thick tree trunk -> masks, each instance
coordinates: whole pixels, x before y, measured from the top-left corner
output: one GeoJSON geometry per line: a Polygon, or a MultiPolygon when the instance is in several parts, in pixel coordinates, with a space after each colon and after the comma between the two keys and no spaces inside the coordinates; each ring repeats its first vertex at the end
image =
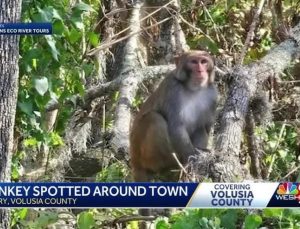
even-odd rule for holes
{"type": "MultiPolygon", "coordinates": [[[[13,142],[13,130],[15,119],[18,84],[18,53],[19,55],[18,44],[19,39],[17,35],[8,36],[0,35],[0,107],[0,177],[0,182],[10,181],[10,172],[13,142]]],[[[19,0],[11,1],[13,0],[2,0],[0,10],[0,22],[15,22],[19,21],[21,9],[21,1],[19,0]]],[[[0,209],[0,228],[9,228],[9,223],[10,219],[8,210],[0,209]]]]}

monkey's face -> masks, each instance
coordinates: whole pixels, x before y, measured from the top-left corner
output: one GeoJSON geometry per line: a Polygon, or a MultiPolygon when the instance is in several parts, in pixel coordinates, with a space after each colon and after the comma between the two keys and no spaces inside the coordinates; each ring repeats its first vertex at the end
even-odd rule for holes
{"type": "Polygon", "coordinates": [[[186,84],[188,88],[194,90],[198,90],[203,87],[207,87],[209,83],[210,84],[214,82],[214,65],[212,57],[205,51],[191,51],[183,54],[176,59],[176,69],[177,71],[176,78],[180,80],[186,84]]]}
{"type": "Polygon", "coordinates": [[[186,68],[187,68],[190,75],[189,80],[192,81],[190,82],[196,86],[206,87],[208,84],[212,66],[211,65],[210,61],[211,61],[207,56],[201,55],[192,55],[187,58],[186,68]]]}

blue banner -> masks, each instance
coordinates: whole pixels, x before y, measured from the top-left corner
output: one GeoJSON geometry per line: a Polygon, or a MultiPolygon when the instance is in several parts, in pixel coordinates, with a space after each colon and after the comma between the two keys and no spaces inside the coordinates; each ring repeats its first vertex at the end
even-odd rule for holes
{"type": "Polygon", "coordinates": [[[0,208],[23,207],[32,207],[55,208],[61,207],[68,208],[75,208],[79,207],[86,208],[136,207],[151,208],[155,208],[160,207],[164,208],[177,207],[181,208],[185,207],[200,208],[255,208],[278,207],[300,207],[300,184],[288,182],[282,183],[250,183],[245,183],[146,183],[0,183],[0,208]]]}
{"type": "Polygon", "coordinates": [[[185,207],[190,199],[195,190],[198,185],[197,183],[0,183],[0,207],[47,207],[51,208],[56,207],[84,207],[88,208],[93,207],[97,208],[112,207],[185,207]]]}
{"type": "Polygon", "coordinates": [[[52,24],[50,23],[0,23],[0,35],[47,35],[52,34],[52,24]]]}

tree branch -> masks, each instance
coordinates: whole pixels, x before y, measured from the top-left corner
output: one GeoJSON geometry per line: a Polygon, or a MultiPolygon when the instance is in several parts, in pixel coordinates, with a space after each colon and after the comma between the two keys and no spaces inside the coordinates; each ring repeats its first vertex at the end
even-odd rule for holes
{"type": "Polygon", "coordinates": [[[254,31],[256,27],[256,25],[259,19],[259,17],[263,8],[263,7],[265,0],[261,0],[253,18],[253,20],[250,26],[250,28],[247,34],[247,35],[244,46],[240,54],[239,61],[238,60],[238,65],[242,64],[248,49],[249,45],[250,45],[250,41],[253,39],[254,35],[254,31]]]}

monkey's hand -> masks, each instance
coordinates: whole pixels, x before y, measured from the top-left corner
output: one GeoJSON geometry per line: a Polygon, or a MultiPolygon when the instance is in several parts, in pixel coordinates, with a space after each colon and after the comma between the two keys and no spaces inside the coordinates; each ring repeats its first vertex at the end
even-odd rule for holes
{"type": "Polygon", "coordinates": [[[207,153],[211,153],[211,150],[210,150],[206,148],[205,149],[201,148],[196,148],[194,149],[198,152],[196,153],[202,153],[203,152],[207,153]]]}

